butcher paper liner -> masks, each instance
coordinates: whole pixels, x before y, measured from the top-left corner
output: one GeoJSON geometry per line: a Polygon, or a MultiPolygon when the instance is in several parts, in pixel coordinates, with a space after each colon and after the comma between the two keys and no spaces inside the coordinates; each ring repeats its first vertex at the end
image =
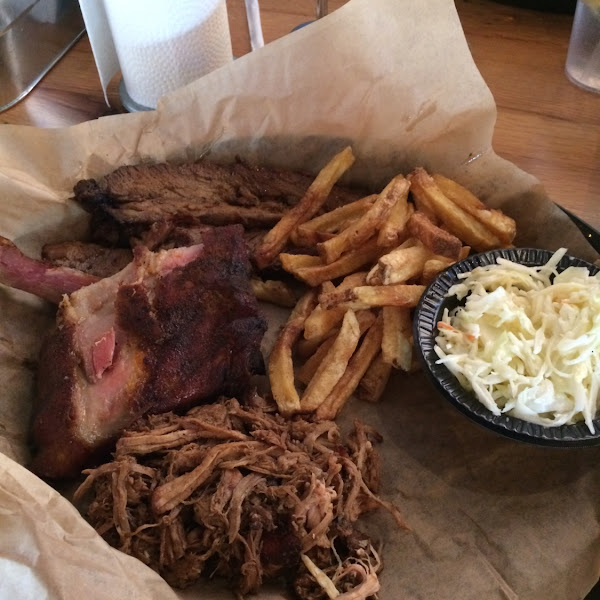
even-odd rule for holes
{"type": "MultiPolygon", "coordinates": [[[[495,101],[473,62],[452,1],[448,0],[352,0],[331,15],[262,48],[161,99],[156,111],[106,117],[69,128],[50,130],[4,125],[0,129],[0,232],[29,253],[38,254],[42,244],[85,235],[87,215],[70,201],[73,185],[81,178],[99,177],[124,164],[242,157],[252,163],[317,172],[341,147],[351,144],[358,159],[344,181],[379,189],[394,175],[421,166],[457,179],[494,206],[500,206],[518,221],[518,244],[552,249],[565,245],[571,253],[593,260],[598,258],[574,225],[555,207],[536,179],[495,155],[490,145],[496,116],[495,101]]],[[[527,445],[501,437],[472,423],[437,395],[422,374],[396,374],[380,404],[349,403],[341,418],[360,417],[383,433],[383,495],[401,507],[411,531],[400,531],[383,512],[369,518],[371,529],[384,543],[381,599],[580,600],[594,584],[600,571],[599,476],[600,447],[563,450],[527,445]]],[[[200,584],[182,593],[170,590],[149,568],[107,546],[61,496],[23,468],[29,460],[26,439],[40,339],[53,320],[53,307],[25,293],[0,287],[0,451],[0,593],[0,597],[165,599],[179,597],[194,599],[231,598],[220,586],[200,584]]],[[[260,593],[261,599],[281,598],[281,592],[269,590],[260,593]]]]}

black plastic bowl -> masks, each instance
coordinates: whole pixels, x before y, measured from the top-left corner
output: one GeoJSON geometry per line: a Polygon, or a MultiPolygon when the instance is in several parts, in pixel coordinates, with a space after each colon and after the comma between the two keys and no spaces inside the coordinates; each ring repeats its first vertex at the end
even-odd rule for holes
{"type": "MultiPolygon", "coordinates": [[[[425,372],[434,385],[447,400],[468,417],[487,428],[510,438],[539,445],[570,447],[592,446],[600,444],[600,418],[593,421],[596,432],[592,434],[585,423],[552,427],[546,427],[504,414],[497,416],[492,413],[470,392],[463,388],[455,376],[442,364],[436,364],[438,358],[434,350],[435,340],[438,333],[437,324],[441,319],[444,308],[452,309],[458,305],[457,297],[447,297],[447,293],[451,286],[459,281],[458,275],[472,270],[478,266],[484,266],[496,263],[496,259],[500,257],[529,266],[544,265],[554,252],[538,249],[525,248],[521,249],[501,249],[473,255],[453,265],[441,273],[425,291],[416,310],[414,320],[414,338],[417,351],[425,372]]],[[[591,274],[597,273],[600,268],[580,259],[565,255],[558,265],[557,270],[561,271],[570,266],[583,266],[588,268],[591,274]]]]}

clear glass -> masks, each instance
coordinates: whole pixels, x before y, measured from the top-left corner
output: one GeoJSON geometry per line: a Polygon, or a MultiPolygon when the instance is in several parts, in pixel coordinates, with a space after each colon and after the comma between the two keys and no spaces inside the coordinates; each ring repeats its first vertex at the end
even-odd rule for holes
{"type": "Polygon", "coordinates": [[[316,5],[316,18],[319,19],[327,15],[328,13],[328,0],[317,0],[316,5]]]}
{"type": "MultiPolygon", "coordinates": [[[[327,15],[328,13],[328,0],[315,0],[316,18],[315,20],[317,20],[327,15]]],[[[292,31],[295,31],[304,27],[315,21],[312,20],[311,21],[307,21],[300,24],[295,27],[292,31]]]]}
{"type": "Polygon", "coordinates": [[[600,92],[600,0],[578,0],[570,39],[565,71],[567,76],[573,83],[591,91],[600,92]]]}

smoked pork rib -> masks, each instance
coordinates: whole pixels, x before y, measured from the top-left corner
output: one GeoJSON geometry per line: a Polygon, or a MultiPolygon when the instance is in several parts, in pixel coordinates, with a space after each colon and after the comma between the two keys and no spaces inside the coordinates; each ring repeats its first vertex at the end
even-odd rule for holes
{"type": "MultiPolygon", "coordinates": [[[[89,179],[79,181],[74,188],[74,199],[92,214],[95,239],[104,243],[117,244],[145,230],[154,222],[186,217],[196,219],[205,224],[216,225],[239,223],[250,229],[269,228],[276,224],[286,211],[300,200],[315,177],[291,171],[252,167],[240,162],[224,165],[203,160],[198,162],[181,164],[162,163],[151,165],[137,165],[120,167],[99,180],[89,179]]],[[[328,209],[355,200],[363,195],[360,191],[334,185],[327,202],[328,209]]]]}
{"type": "Polygon", "coordinates": [[[250,264],[240,225],[206,229],[201,243],[188,247],[152,252],[142,247],[135,249],[133,262],[115,275],[101,280],[65,297],[59,306],[56,327],[42,348],[38,377],[38,400],[32,427],[32,438],[36,449],[31,469],[45,478],[63,478],[77,475],[83,466],[103,454],[124,428],[146,413],[185,409],[199,402],[225,394],[243,394],[248,387],[251,375],[263,369],[260,342],[267,326],[249,286],[250,264]]]}
{"type": "Polygon", "coordinates": [[[0,284],[29,292],[54,303],[59,303],[63,296],[97,281],[98,277],[72,268],[61,266],[56,266],[49,263],[31,258],[27,256],[9,240],[0,235],[0,284]]]}

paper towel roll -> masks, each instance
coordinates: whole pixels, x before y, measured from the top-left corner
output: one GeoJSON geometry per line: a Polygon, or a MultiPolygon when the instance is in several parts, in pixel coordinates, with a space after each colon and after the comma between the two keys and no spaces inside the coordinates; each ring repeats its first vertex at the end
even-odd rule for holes
{"type": "Polygon", "coordinates": [[[160,96],[186,84],[229,62],[233,59],[226,4],[225,0],[105,0],[103,4],[95,0],[79,0],[104,90],[115,73],[115,65],[121,69],[126,94],[137,104],[143,107],[154,108],[160,96]]]}

